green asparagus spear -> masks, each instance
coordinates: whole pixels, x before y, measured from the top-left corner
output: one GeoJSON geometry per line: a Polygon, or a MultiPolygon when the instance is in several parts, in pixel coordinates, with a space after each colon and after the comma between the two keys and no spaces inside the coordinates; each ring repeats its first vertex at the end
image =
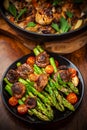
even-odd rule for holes
{"type": "Polygon", "coordinates": [[[67,88],[67,87],[66,83],[68,82],[64,82],[61,78],[59,73],[57,79],[57,80],[59,84],[67,88]]]}
{"type": "Polygon", "coordinates": [[[49,93],[51,97],[51,101],[53,105],[54,106],[56,106],[54,107],[60,111],[63,111],[59,105],[59,103],[58,103],[53,90],[52,89],[49,84],[48,84],[45,89],[48,93],[49,91],[49,93]]]}
{"type": "Polygon", "coordinates": [[[67,83],[70,88],[74,93],[79,94],[79,92],[78,88],[74,86],[72,82],[69,82],[67,83]]]}
{"type": "Polygon", "coordinates": [[[50,85],[52,88],[58,102],[60,107],[61,107],[62,111],[64,111],[63,101],[62,100],[62,96],[60,95],[53,82],[49,81],[50,85]]]}
{"type": "Polygon", "coordinates": [[[5,87],[5,90],[10,94],[8,95],[12,95],[12,93],[11,86],[9,86],[8,83],[5,87]]]}
{"type": "MultiPolygon", "coordinates": [[[[50,108],[50,112],[48,108],[49,107],[46,107],[44,103],[43,104],[39,98],[37,98],[37,107],[38,111],[39,111],[45,115],[51,120],[53,119],[53,111],[49,105],[50,108]]],[[[34,97],[34,95],[30,92],[28,92],[29,96],[34,97]]]]}
{"type": "MultiPolygon", "coordinates": [[[[38,111],[38,110],[34,108],[32,109],[28,109],[28,114],[30,115],[34,115],[40,119],[44,121],[50,121],[50,119],[45,115],[38,111]]],[[[18,102],[21,106],[21,104],[25,104],[24,103],[20,98],[18,102]]]]}
{"type": "Polygon", "coordinates": [[[72,111],[76,111],[75,110],[74,106],[70,103],[63,97],[62,96],[63,101],[63,105],[67,108],[72,111]]]}
{"type": "Polygon", "coordinates": [[[34,70],[37,74],[41,74],[42,73],[42,69],[41,71],[40,67],[38,67],[35,63],[34,65],[34,70]]]}
{"type": "Polygon", "coordinates": [[[32,112],[35,116],[44,121],[50,121],[50,119],[45,115],[38,111],[34,108],[35,109],[29,109],[28,112],[32,112]]]}
{"type": "Polygon", "coordinates": [[[54,69],[54,73],[58,72],[57,71],[57,69],[54,58],[52,56],[50,59],[50,63],[53,67],[54,69]]]}
{"type": "Polygon", "coordinates": [[[39,50],[36,48],[34,48],[33,51],[35,55],[36,56],[40,54],[39,50]]]}
{"type": "Polygon", "coordinates": [[[5,76],[4,80],[6,83],[7,84],[10,86],[14,85],[13,84],[9,82],[7,78],[5,76]]]}
{"type": "MultiPolygon", "coordinates": [[[[61,98],[63,98],[61,100],[63,105],[65,106],[63,107],[66,107],[70,110],[74,111],[75,110],[73,105],[70,103],[62,96],[61,98]]],[[[57,89],[56,85],[58,84],[54,84],[54,85],[57,89]]],[[[52,81],[51,78],[50,80],[52,81]]],[[[55,83],[55,82],[54,81],[54,83],[55,83]]]]}
{"type": "Polygon", "coordinates": [[[58,75],[58,80],[63,86],[67,88],[68,86],[69,88],[70,89],[77,94],[79,94],[79,92],[78,88],[74,86],[72,82],[64,82],[61,78],[59,74],[58,75]]]}
{"type": "Polygon", "coordinates": [[[44,96],[44,95],[39,92],[33,87],[29,85],[27,85],[28,90],[34,94],[34,95],[39,97],[44,103],[49,103],[47,104],[51,105],[51,103],[49,99],[44,96]]]}
{"type": "Polygon", "coordinates": [[[54,85],[57,89],[59,91],[65,94],[66,95],[67,95],[71,92],[73,91],[69,88],[66,88],[59,84],[58,84],[57,80],[56,82],[52,79],[49,80],[54,84],[54,85]]]}
{"type": "Polygon", "coordinates": [[[36,47],[39,51],[40,53],[44,51],[44,49],[39,45],[36,46],[36,47]]]}

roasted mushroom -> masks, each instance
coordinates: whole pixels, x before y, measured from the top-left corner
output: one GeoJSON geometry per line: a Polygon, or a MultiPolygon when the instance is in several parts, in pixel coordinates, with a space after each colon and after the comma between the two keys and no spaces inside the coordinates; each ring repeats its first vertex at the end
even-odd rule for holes
{"type": "Polygon", "coordinates": [[[41,53],[37,56],[36,57],[36,64],[40,67],[46,67],[49,63],[49,56],[45,51],[41,53]]]}
{"type": "Polygon", "coordinates": [[[29,77],[27,76],[32,73],[33,73],[33,67],[30,65],[26,63],[23,64],[17,68],[17,71],[21,78],[25,79],[29,77]]]}
{"type": "Polygon", "coordinates": [[[48,75],[46,74],[41,74],[38,79],[34,86],[35,86],[35,87],[39,92],[43,91],[46,86],[48,82],[48,75]]]}
{"type": "Polygon", "coordinates": [[[37,103],[36,98],[34,97],[28,97],[25,102],[25,104],[28,108],[32,109],[30,108],[35,108],[35,107],[37,103]]]}
{"type": "Polygon", "coordinates": [[[16,70],[10,69],[7,74],[6,77],[8,80],[9,81],[12,83],[16,82],[18,79],[19,75],[16,70]]]}
{"type": "Polygon", "coordinates": [[[14,96],[18,99],[23,98],[21,97],[25,94],[26,88],[23,84],[19,82],[15,82],[12,87],[12,92],[13,96],[14,96]]]}

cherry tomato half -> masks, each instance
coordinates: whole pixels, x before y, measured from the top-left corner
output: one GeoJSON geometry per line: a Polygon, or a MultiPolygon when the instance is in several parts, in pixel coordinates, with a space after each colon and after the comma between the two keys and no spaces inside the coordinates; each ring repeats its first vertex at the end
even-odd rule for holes
{"type": "Polygon", "coordinates": [[[34,81],[34,82],[38,80],[39,75],[33,73],[29,75],[29,79],[32,81],[34,81]]]}
{"type": "Polygon", "coordinates": [[[18,101],[16,97],[12,96],[13,97],[10,97],[8,101],[11,106],[16,106],[18,103],[18,101]]]}
{"type": "Polygon", "coordinates": [[[66,99],[72,104],[75,104],[78,100],[78,98],[76,94],[72,92],[71,93],[67,95],[66,99]]]}
{"type": "Polygon", "coordinates": [[[52,65],[47,65],[45,68],[46,73],[51,74],[54,72],[54,69],[52,65]]]}
{"type": "Polygon", "coordinates": [[[17,107],[17,109],[18,113],[21,114],[26,114],[28,111],[28,109],[26,105],[24,104],[20,105],[17,107]]]}
{"type": "Polygon", "coordinates": [[[77,74],[77,73],[76,69],[72,68],[68,68],[69,74],[70,72],[70,77],[72,78],[76,76],[77,74]]]}
{"type": "Polygon", "coordinates": [[[34,65],[35,61],[35,57],[33,56],[29,56],[31,57],[27,58],[27,62],[26,60],[27,64],[32,65],[34,65]]]}

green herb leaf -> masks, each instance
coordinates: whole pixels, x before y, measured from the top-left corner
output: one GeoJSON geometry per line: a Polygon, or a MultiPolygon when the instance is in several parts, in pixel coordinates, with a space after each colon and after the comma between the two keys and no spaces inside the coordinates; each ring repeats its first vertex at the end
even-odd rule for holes
{"type": "Polygon", "coordinates": [[[73,17],[73,13],[69,11],[67,11],[66,14],[69,18],[72,18],[73,17]]]}
{"type": "Polygon", "coordinates": [[[27,12],[27,8],[24,8],[23,10],[22,8],[18,15],[16,19],[18,20],[23,14],[27,12]]]}
{"type": "Polygon", "coordinates": [[[61,17],[60,22],[60,26],[61,32],[68,32],[68,31],[71,27],[67,21],[64,17],[61,17]]]}
{"type": "Polygon", "coordinates": [[[63,1],[61,0],[54,0],[53,3],[54,6],[57,6],[59,4],[61,4],[59,3],[63,1]]]}
{"type": "Polygon", "coordinates": [[[59,32],[59,28],[58,24],[54,23],[51,24],[51,25],[53,29],[54,29],[58,32],[59,32]]]}
{"type": "Polygon", "coordinates": [[[29,22],[27,25],[27,27],[35,27],[37,25],[33,22],[29,22]]]}
{"type": "Polygon", "coordinates": [[[9,4],[8,10],[15,18],[17,14],[17,12],[16,7],[12,4],[9,4]]]}

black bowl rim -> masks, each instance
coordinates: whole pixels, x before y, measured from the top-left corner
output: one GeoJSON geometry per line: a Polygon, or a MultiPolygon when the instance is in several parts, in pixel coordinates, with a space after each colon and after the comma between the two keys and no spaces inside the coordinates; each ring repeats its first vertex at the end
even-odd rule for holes
{"type": "Polygon", "coordinates": [[[74,108],[75,106],[75,111],[74,112],[70,111],[66,116],[61,118],[56,121],[54,121],[54,120],[49,122],[47,121],[48,122],[44,121],[40,121],[42,120],[35,122],[33,122],[29,120],[28,122],[28,120],[23,118],[19,115],[18,115],[12,111],[5,101],[3,93],[3,79],[8,71],[10,67],[17,63],[19,61],[27,57],[28,56],[32,55],[33,53],[28,54],[23,56],[20,58],[16,60],[10,65],[9,66],[4,73],[2,77],[1,84],[1,96],[4,104],[10,113],[19,119],[25,122],[32,124],[48,124],[62,121],[66,119],[74,113],[75,113],[75,112],[81,103],[83,98],[84,92],[84,80],[80,71],[77,66],[76,66],[69,60],[63,56],[61,55],[59,55],[56,53],[49,52],[49,54],[56,55],[54,54],[58,55],[58,57],[66,61],[67,62],[69,62],[67,63],[72,65],[70,66],[74,66],[78,72],[81,80],[82,88],[81,96],[78,102],[76,103],[78,104],[75,104],[74,108]]]}

